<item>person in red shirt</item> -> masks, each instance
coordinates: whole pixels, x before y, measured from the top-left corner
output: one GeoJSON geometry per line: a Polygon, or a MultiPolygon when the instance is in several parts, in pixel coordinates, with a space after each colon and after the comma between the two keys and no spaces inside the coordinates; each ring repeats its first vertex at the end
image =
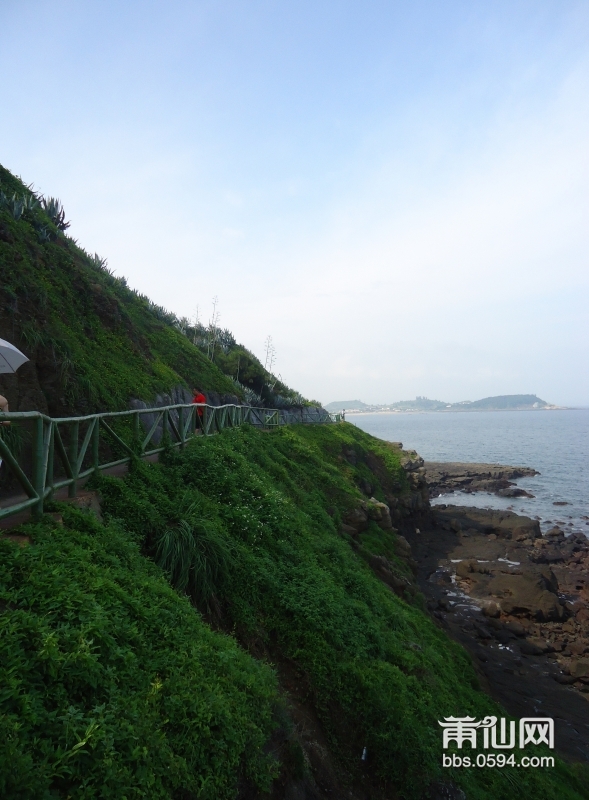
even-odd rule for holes
{"type": "Polygon", "coordinates": [[[199,388],[193,388],[193,398],[192,403],[198,405],[197,412],[202,425],[203,411],[203,405],[206,404],[206,397],[199,388]]]}

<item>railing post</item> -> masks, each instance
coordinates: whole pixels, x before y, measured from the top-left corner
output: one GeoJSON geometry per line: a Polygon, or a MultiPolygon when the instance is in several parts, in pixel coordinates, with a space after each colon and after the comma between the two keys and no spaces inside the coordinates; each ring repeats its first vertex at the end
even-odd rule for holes
{"type": "Polygon", "coordinates": [[[48,450],[47,469],[45,481],[45,486],[52,488],[48,498],[52,498],[53,494],[54,463],[54,455],[55,445],[54,441],[55,431],[55,424],[51,419],[48,424],[48,450]]]}
{"type": "Polygon", "coordinates": [[[137,411],[133,417],[132,430],[133,428],[133,443],[136,448],[139,452],[141,448],[141,442],[140,423],[139,412],[137,411]]]}
{"type": "Polygon", "coordinates": [[[78,452],[79,422],[77,421],[70,423],[71,428],[70,433],[69,451],[68,455],[73,476],[73,480],[68,489],[68,495],[71,499],[77,496],[77,486],[78,466],[77,468],[78,452]]]}
{"type": "Polygon", "coordinates": [[[99,448],[100,426],[100,418],[96,416],[94,424],[94,428],[92,432],[92,465],[96,473],[99,471],[99,448]]]}
{"type": "Polygon", "coordinates": [[[35,491],[38,496],[38,500],[32,508],[33,515],[37,517],[43,515],[44,491],[44,423],[43,418],[40,416],[34,420],[33,443],[33,479],[32,484],[35,491]]]}
{"type": "Polygon", "coordinates": [[[180,450],[183,450],[185,448],[186,438],[186,434],[184,426],[184,408],[180,407],[178,410],[178,423],[180,438],[180,450]]]}
{"type": "Polygon", "coordinates": [[[160,443],[164,448],[167,445],[168,441],[168,418],[169,412],[166,408],[163,413],[162,424],[162,439],[160,443]]]}

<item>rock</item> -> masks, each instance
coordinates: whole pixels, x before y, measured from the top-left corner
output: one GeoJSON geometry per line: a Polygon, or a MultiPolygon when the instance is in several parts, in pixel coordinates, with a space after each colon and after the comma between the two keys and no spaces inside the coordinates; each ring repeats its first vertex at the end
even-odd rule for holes
{"type": "Polygon", "coordinates": [[[474,623],[474,629],[477,636],[482,639],[491,639],[492,635],[490,631],[484,626],[478,623],[474,623]]]}
{"type": "Polygon", "coordinates": [[[350,510],[344,515],[343,520],[344,524],[348,526],[354,530],[355,534],[359,533],[367,529],[368,525],[368,516],[366,512],[363,508],[356,508],[350,510]]]}
{"type": "Polygon", "coordinates": [[[500,489],[496,492],[498,496],[509,498],[525,497],[529,498],[533,498],[535,496],[530,493],[520,488],[516,487],[509,487],[504,489],[500,489]]]}
{"type": "Polygon", "coordinates": [[[551,643],[547,640],[543,638],[537,637],[531,637],[526,640],[528,643],[537,647],[544,653],[553,652],[553,647],[551,643]]]}
{"type": "Polygon", "coordinates": [[[575,679],[589,678],[589,658],[580,658],[571,660],[570,667],[570,675],[575,679]]]}
{"type": "Polygon", "coordinates": [[[510,620],[505,623],[505,628],[518,637],[522,637],[526,635],[526,630],[522,624],[514,620],[510,620]]]}
{"type": "Polygon", "coordinates": [[[411,556],[411,546],[405,537],[397,533],[395,540],[395,548],[400,556],[406,558],[411,556]]]}
{"type": "Polygon", "coordinates": [[[573,655],[583,655],[589,648],[589,642],[583,639],[579,639],[572,642],[567,645],[567,650],[573,655]]]}
{"type": "Polygon", "coordinates": [[[357,462],[357,456],[356,452],[353,447],[344,447],[342,451],[345,459],[353,466],[355,466],[357,462]]]}
{"type": "Polygon", "coordinates": [[[564,532],[560,528],[556,526],[545,533],[545,538],[550,539],[557,539],[564,540],[565,536],[564,532]]]}
{"type": "Polygon", "coordinates": [[[536,643],[539,640],[523,640],[520,644],[520,650],[522,654],[527,655],[543,655],[546,651],[542,646],[536,643]]]}
{"type": "Polygon", "coordinates": [[[549,547],[545,547],[541,551],[530,554],[530,559],[535,563],[543,564],[558,563],[565,561],[565,555],[560,551],[549,547]]]}
{"type": "Polygon", "coordinates": [[[568,675],[561,673],[557,673],[552,676],[557,683],[564,685],[569,685],[575,682],[575,678],[570,675],[568,675]]]}
{"type": "Polygon", "coordinates": [[[473,573],[484,574],[490,574],[489,567],[485,564],[480,563],[475,559],[468,559],[460,562],[456,568],[456,573],[458,577],[467,578],[473,573]]]}
{"type": "Polygon", "coordinates": [[[496,602],[491,601],[482,607],[482,612],[486,617],[493,618],[498,618],[501,613],[501,609],[496,602]]]}
{"type": "Polygon", "coordinates": [[[352,536],[356,535],[358,533],[357,529],[351,526],[344,523],[342,523],[340,527],[340,533],[346,534],[352,536]]]}
{"type": "Polygon", "coordinates": [[[407,472],[411,472],[419,469],[424,466],[424,460],[413,450],[405,451],[405,458],[402,459],[401,464],[402,468],[407,472]]]}
{"type": "Polygon", "coordinates": [[[541,534],[538,521],[507,511],[488,509],[483,509],[467,506],[448,506],[444,509],[436,505],[434,512],[439,524],[444,527],[455,530],[459,524],[461,530],[472,529],[478,533],[489,534],[494,534],[501,538],[509,539],[516,537],[535,539],[540,538],[541,534]]]}
{"type": "Polygon", "coordinates": [[[461,531],[462,527],[459,521],[455,518],[453,518],[450,522],[450,529],[453,531],[457,533],[461,531]]]}
{"type": "Polygon", "coordinates": [[[511,640],[515,638],[514,634],[510,633],[507,629],[503,628],[495,631],[494,635],[496,640],[502,644],[507,645],[511,640]]]}
{"type": "Polygon", "coordinates": [[[367,481],[361,478],[359,482],[359,487],[362,492],[368,496],[371,496],[374,490],[371,484],[367,481]]]}
{"type": "Polygon", "coordinates": [[[548,568],[534,569],[518,569],[519,574],[512,571],[500,571],[489,576],[480,573],[487,567],[471,560],[458,564],[457,575],[468,577],[471,582],[471,596],[487,601],[490,595],[498,603],[505,614],[509,615],[533,617],[539,621],[558,621],[564,619],[567,613],[561,604],[557,593],[558,584],[552,571],[548,568]]]}
{"type": "Polygon", "coordinates": [[[393,527],[389,507],[384,503],[377,501],[373,496],[371,499],[363,504],[363,508],[368,518],[376,522],[382,530],[389,530],[393,527]]]}

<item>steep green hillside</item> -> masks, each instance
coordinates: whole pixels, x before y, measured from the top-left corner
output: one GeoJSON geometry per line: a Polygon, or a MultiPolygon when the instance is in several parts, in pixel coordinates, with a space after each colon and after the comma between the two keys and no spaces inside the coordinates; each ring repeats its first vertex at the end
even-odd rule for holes
{"type": "Polygon", "coordinates": [[[371,522],[363,533],[349,537],[341,523],[365,501],[357,487],[369,477],[374,495],[409,513],[412,489],[400,464],[399,451],[349,425],[287,427],[267,433],[245,427],[194,440],[184,452],[173,451],[159,464],[136,463],[124,480],[102,476],[97,482],[106,524],[63,507],[65,528],[50,521],[25,528],[34,543],[22,549],[2,541],[0,588],[0,796],[15,798],[182,798],[343,797],[382,800],[393,798],[460,797],[455,785],[462,786],[469,800],[588,798],[588,792],[560,762],[553,770],[441,769],[441,734],[437,722],[442,716],[472,714],[478,718],[501,710],[480,689],[470,659],[423,612],[418,594],[399,589],[412,573],[396,533],[371,522]],[[385,583],[376,576],[384,562],[391,577],[385,583]],[[166,577],[183,590],[176,594],[166,585],[166,577]]]}
{"type": "Polygon", "coordinates": [[[174,386],[199,386],[209,391],[273,403],[303,402],[300,397],[266,373],[259,361],[226,331],[194,329],[128,287],[125,280],[112,276],[102,259],[88,254],[64,233],[67,226],[60,204],[39,198],[0,165],[0,338],[8,339],[25,352],[32,363],[21,368],[17,376],[1,376],[0,391],[8,396],[12,410],[38,408],[57,414],[126,408],[131,397],[153,402],[157,393],[169,393],[174,386]],[[241,387],[232,380],[238,376],[241,387]]]}

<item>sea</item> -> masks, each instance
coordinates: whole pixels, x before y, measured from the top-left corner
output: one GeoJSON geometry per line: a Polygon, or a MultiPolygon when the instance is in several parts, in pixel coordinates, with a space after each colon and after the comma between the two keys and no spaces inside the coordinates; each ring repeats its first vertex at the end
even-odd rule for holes
{"type": "Polygon", "coordinates": [[[589,409],[469,412],[435,412],[346,414],[346,420],[375,436],[384,440],[402,442],[404,449],[416,450],[426,461],[486,463],[533,467],[540,475],[518,479],[517,485],[535,496],[531,498],[502,498],[492,494],[479,492],[474,494],[459,492],[431,498],[432,505],[444,503],[510,510],[538,519],[543,532],[557,525],[567,532],[583,533],[589,537],[589,409]]]}

